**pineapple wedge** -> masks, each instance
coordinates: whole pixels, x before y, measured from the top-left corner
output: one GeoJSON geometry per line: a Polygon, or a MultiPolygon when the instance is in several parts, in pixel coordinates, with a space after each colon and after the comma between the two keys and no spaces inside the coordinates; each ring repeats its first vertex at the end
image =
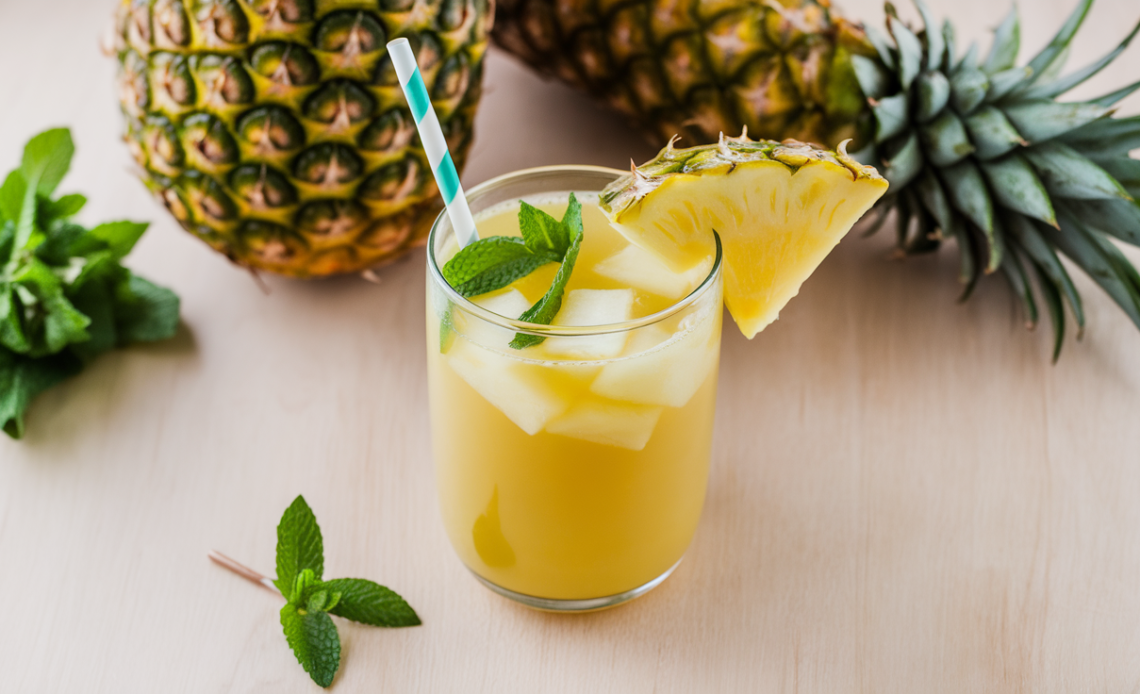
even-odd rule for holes
{"type": "Polygon", "coordinates": [[[863,214],[887,191],[888,183],[874,169],[854,162],[841,144],[838,152],[830,152],[791,140],[782,143],[750,140],[745,133],[738,138],[721,138],[719,144],[674,150],[672,142],[654,159],[611,184],[601,195],[601,206],[613,226],[632,243],[655,255],[676,272],[687,272],[714,253],[714,230],[722,237],[725,302],[737,325],[749,340],[775,320],[781,310],[798,292],[802,284],[863,214]]]}

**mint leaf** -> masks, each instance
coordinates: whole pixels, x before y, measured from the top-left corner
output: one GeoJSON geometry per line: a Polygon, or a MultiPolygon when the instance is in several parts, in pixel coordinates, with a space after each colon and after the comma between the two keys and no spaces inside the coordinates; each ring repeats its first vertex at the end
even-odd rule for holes
{"type": "Polygon", "coordinates": [[[445,280],[461,295],[467,297],[479,295],[500,289],[525,276],[546,263],[559,261],[561,257],[548,250],[536,251],[529,247],[519,237],[494,236],[477,240],[461,250],[446,263],[442,271],[445,280]]]}
{"type": "Polygon", "coordinates": [[[21,438],[24,432],[24,416],[33,399],[41,392],[78,373],[83,368],[80,360],[66,353],[44,358],[34,359],[15,354],[0,347],[0,424],[6,434],[15,439],[21,438]]]}
{"type": "Polygon", "coordinates": [[[8,284],[0,285],[0,346],[4,347],[17,353],[27,353],[30,349],[30,344],[25,333],[21,319],[23,312],[23,305],[13,287],[8,284]]]}
{"type": "Polygon", "coordinates": [[[281,609],[280,620],[288,643],[303,668],[319,686],[326,688],[331,685],[339,666],[341,646],[336,628],[328,614],[322,611],[312,611],[299,607],[292,603],[288,603],[281,609]]]}
{"type": "MultiPolygon", "coordinates": [[[[571,241],[550,288],[538,302],[520,316],[519,320],[538,324],[549,325],[561,307],[563,296],[575,264],[580,248],[583,235],[580,207],[572,193],[569,206],[564,219],[575,226],[567,229],[571,236],[571,241]]],[[[514,349],[521,349],[542,343],[546,338],[541,336],[518,333],[509,345],[514,349]]]]}
{"type": "Polygon", "coordinates": [[[150,224],[128,221],[118,221],[101,224],[91,229],[88,233],[91,238],[104,242],[107,246],[118,259],[125,257],[131,250],[147,229],[150,224]]]}
{"type": "MultiPolygon", "coordinates": [[[[48,266],[33,257],[13,278],[14,283],[27,290],[32,299],[33,324],[26,327],[31,346],[28,353],[32,356],[42,356],[59,352],[70,343],[86,341],[89,337],[86,328],[91,320],[78,311],[64,295],[62,281],[48,266]]],[[[25,301],[25,309],[30,308],[25,301]]]]}
{"type": "Polygon", "coordinates": [[[114,294],[116,328],[119,334],[120,344],[163,340],[171,337],[176,333],[179,322],[180,299],[169,289],[156,285],[141,277],[128,273],[126,280],[118,285],[114,294]]]}
{"type": "Polygon", "coordinates": [[[9,173],[0,189],[0,215],[14,223],[18,221],[27,191],[27,185],[22,173],[18,170],[14,170],[9,173]]]}
{"type": "Polygon", "coordinates": [[[354,621],[375,626],[388,627],[403,627],[420,625],[421,621],[411,606],[396,593],[385,587],[367,579],[344,578],[326,581],[320,584],[321,588],[340,593],[340,601],[327,609],[330,613],[354,621]]]}
{"type": "Polygon", "coordinates": [[[39,207],[38,212],[39,218],[38,222],[41,228],[47,228],[57,221],[67,219],[78,213],[86,204],[87,198],[80,194],[68,194],[54,200],[42,196],[38,201],[39,207]]]}
{"type": "Polygon", "coordinates": [[[289,600],[293,599],[296,580],[303,570],[310,569],[316,579],[320,579],[323,573],[323,540],[319,526],[312,511],[300,494],[285,511],[277,529],[277,578],[274,583],[280,592],[289,600]]]}
{"type": "Polygon", "coordinates": [[[528,204],[524,201],[520,201],[520,207],[518,215],[521,235],[527,247],[536,252],[544,251],[553,253],[560,257],[564,255],[570,243],[570,237],[569,232],[563,224],[545,212],[528,204]]]}
{"type": "Polygon", "coordinates": [[[74,146],[69,130],[65,128],[58,128],[45,131],[35,136],[26,144],[20,169],[26,181],[33,186],[38,194],[45,196],[51,195],[67,173],[74,151],[74,146]]]}
{"type": "Polygon", "coordinates": [[[71,346],[71,352],[86,362],[91,360],[99,355],[115,348],[119,342],[119,335],[115,325],[115,317],[112,300],[112,294],[106,282],[88,282],[73,293],[71,299],[76,309],[89,318],[90,322],[86,329],[89,339],[71,346]]]}
{"type": "Polygon", "coordinates": [[[572,240],[575,232],[581,232],[583,229],[581,206],[573,192],[569,193],[568,205],[561,222],[567,231],[567,235],[568,240],[572,240]]]}

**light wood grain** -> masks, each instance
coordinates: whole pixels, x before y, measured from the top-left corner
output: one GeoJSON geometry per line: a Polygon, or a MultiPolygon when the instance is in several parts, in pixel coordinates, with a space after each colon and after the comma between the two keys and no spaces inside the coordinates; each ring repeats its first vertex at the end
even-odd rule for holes
{"type": "MultiPolygon", "coordinates": [[[[404,594],[425,619],[422,628],[389,631],[340,624],[345,651],[337,692],[1140,692],[1140,332],[1084,277],[1090,325],[1082,342],[1069,341],[1059,365],[1050,365],[1047,334],[1026,334],[999,279],[986,282],[972,302],[958,306],[953,252],[900,264],[887,261],[888,239],[847,239],[773,326],[750,344],[726,328],[714,462],[706,512],[689,556],[672,578],[647,597],[611,612],[564,618],[525,610],[486,591],[467,574],[448,546],[437,513],[428,447],[423,329],[422,255],[383,270],[379,287],[353,278],[308,284],[269,279],[270,294],[176,226],[129,173],[111,84],[113,67],[96,54],[96,38],[113,3],[72,0],[4,1],[0,19],[0,165],[15,162],[24,139],[49,123],[71,124],[80,149],[66,188],[89,193],[88,221],[125,217],[155,220],[130,264],[182,294],[185,326],[175,341],[113,353],[35,403],[24,442],[0,441],[0,692],[316,692],[283,644],[274,597],[206,561],[211,547],[271,573],[276,520],[295,494],[304,492],[325,529],[328,573],[372,577],[404,594]]],[[[562,163],[624,164],[652,153],[615,118],[558,85],[543,82],[493,51],[467,184],[523,166],[562,163]]],[[[1100,0],[1073,51],[1074,65],[1099,55],[1138,19],[1136,0],[1100,0]]],[[[936,2],[970,39],[1000,21],[1006,2],[936,2]]],[[[1044,43],[1073,0],[1022,2],[1027,46],[1044,43]]],[[[1079,93],[1092,96],[1140,77],[1140,52],[1136,48],[1079,93]]],[[[848,0],[848,14],[879,22],[878,2],[848,0]]]]}

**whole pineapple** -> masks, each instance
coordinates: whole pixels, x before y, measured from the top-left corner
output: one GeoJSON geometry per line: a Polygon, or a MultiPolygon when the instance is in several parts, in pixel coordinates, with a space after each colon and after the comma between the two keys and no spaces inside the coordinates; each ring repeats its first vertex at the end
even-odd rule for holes
{"type": "Polygon", "coordinates": [[[1030,324],[1037,322],[1039,299],[1053,320],[1056,356],[1064,338],[1067,305],[1079,327],[1085,325],[1081,299],[1059,258],[1062,254],[1086,271],[1140,327],[1140,276],[1109,238],[1140,245],[1140,162],[1128,156],[1140,144],[1140,117],[1113,119],[1113,105],[1140,88],[1139,82],[1090,102],[1060,103],[1056,99],[1112,62],[1127,47],[1140,26],[1096,63],[1061,77],[1068,47],[1093,3],[1083,0],[1050,43],[1024,66],[1016,65],[1020,32],[1015,11],[998,28],[992,48],[983,60],[974,45],[959,57],[951,24],[937,25],[922,0],[915,0],[924,22],[916,31],[906,26],[888,3],[888,33],[861,28],[840,18],[825,0],[714,0],[698,3],[658,0],[616,4],[566,0],[500,0],[494,40],[540,70],[558,75],[612,104],[661,141],[676,132],[698,143],[715,141],[720,132],[738,132],[743,124],[760,137],[809,139],[828,144],[853,136],[859,160],[878,165],[892,186],[878,206],[880,224],[889,210],[897,210],[897,244],[904,253],[929,252],[951,237],[957,242],[966,297],[982,274],[1001,270],[1023,303],[1030,324]]]}
{"type": "Polygon", "coordinates": [[[472,123],[481,92],[482,63],[490,21],[488,0],[122,0],[117,15],[113,49],[120,62],[120,97],[126,120],[125,138],[142,170],[142,178],[184,227],[240,265],[301,278],[358,271],[390,259],[420,241],[438,204],[436,186],[385,47],[387,41],[403,35],[412,43],[457,166],[461,168],[472,138],[472,123]]]}

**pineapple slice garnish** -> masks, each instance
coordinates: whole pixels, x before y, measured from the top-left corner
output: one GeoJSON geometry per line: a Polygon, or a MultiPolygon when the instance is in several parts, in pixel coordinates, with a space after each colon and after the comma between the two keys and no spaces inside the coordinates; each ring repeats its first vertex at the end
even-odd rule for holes
{"type": "Polygon", "coordinates": [[[888,183],[871,167],[862,166],[848,156],[843,145],[834,153],[797,142],[750,141],[745,133],[738,138],[721,138],[719,144],[674,150],[672,141],[656,158],[610,185],[602,194],[601,205],[614,227],[632,243],[656,255],[676,272],[685,272],[706,261],[714,251],[714,229],[722,238],[725,302],[740,330],[750,339],[778,318],[779,312],[799,291],[801,285],[856,222],[887,191],[888,183]]]}

